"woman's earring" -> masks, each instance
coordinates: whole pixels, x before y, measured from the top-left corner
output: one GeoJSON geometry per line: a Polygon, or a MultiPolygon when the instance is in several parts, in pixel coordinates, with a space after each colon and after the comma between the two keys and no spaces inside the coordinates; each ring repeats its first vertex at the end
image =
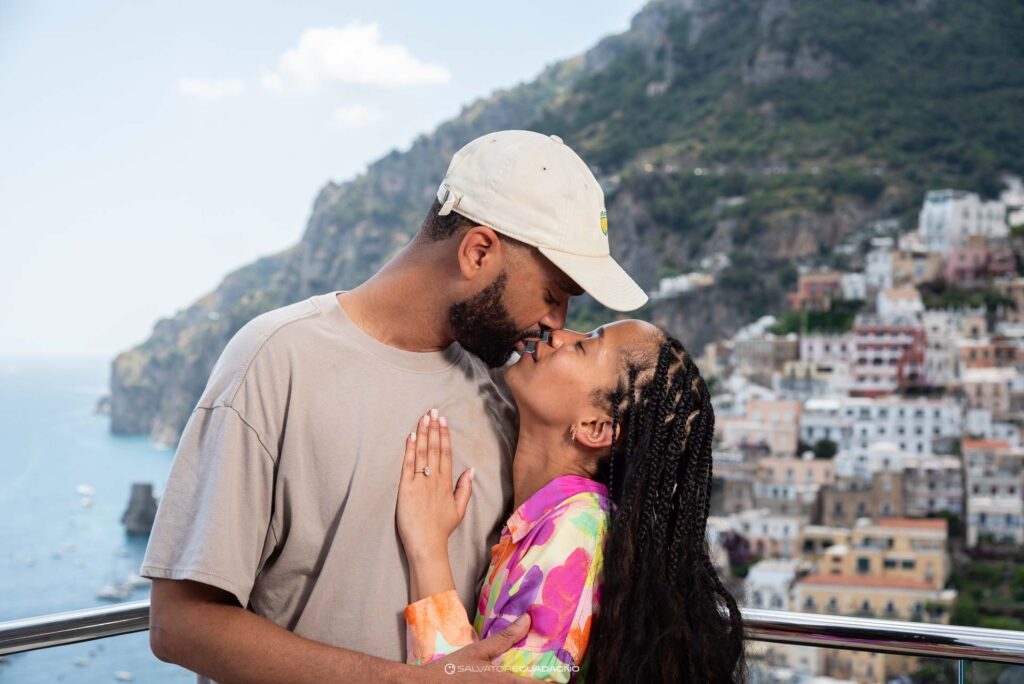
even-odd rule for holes
{"type": "Polygon", "coordinates": [[[571,440],[575,442],[576,440],[577,433],[577,429],[575,425],[574,425],[570,427],[570,436],[571,440]]]}

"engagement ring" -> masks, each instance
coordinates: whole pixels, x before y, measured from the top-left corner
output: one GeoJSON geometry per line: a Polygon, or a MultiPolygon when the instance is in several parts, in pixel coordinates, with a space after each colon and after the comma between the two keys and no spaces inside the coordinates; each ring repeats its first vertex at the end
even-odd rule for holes
{"type": "Polygon", "coordinates": [[[429,477],[431,473],[431,469],[430,466],[423,467],[425,468],[415,470],[415,473],[423,473],[424,475],[429,477]]]}

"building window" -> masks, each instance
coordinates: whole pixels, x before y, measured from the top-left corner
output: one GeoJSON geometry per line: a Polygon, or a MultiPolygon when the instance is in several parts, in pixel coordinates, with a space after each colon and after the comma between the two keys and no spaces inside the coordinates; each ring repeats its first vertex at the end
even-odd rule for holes
{"type": "Polygon", "coordinates": [[[915,560],[911,559],[904,559],[901,563],[902,569],[906,570],[910,570],[914,569],[915,565],[915,560]]]}
{"type": "Polygon", "coordinates": [[[885,558],[884,561],[884,568],[889,569],[895,569],[897,566],[897,561],[894,559],[885,558]]]}
{"type": "Polygon", "coordinates": [[[859,574],[866,574],[870,572],[870,558],[866,557],[860,557],[857,559],[857,563],[856,567],[859,574]]]}

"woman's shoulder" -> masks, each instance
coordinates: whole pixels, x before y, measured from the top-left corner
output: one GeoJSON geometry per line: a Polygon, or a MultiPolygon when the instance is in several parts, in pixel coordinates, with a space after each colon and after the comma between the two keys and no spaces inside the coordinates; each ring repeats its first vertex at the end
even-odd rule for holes
{"type": "Polygon", "coordinates": [[[587,545],[597,545],[601,543],[607,531],[612,503],[605,493],[590,491],[573,494],[551,509],[540,527],[547,527],[550,536],[563,541],[591,542],[587,545]]]}

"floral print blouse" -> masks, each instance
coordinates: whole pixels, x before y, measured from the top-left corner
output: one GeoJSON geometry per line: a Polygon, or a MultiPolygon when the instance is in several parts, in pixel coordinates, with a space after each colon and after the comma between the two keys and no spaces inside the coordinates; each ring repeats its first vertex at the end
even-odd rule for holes
{"type": "Polygon", "coordinates": [[[554,682],[576,681],[580,678],[593,617],[600,598],[599,576],[611,502],[604,484],[584,477],[565,475],[554,479],[526,500],[510,517],[492,551],[491,561],[479,599],[475,621],[470,625],[466,611],[454,590],[427,597],[406,607],[408,662],[422,664],[436,660],[474,641],[502,630],[525,612],[531,615],[531,628],[527,636],[494,662],[508,672],[554,682]]]}

